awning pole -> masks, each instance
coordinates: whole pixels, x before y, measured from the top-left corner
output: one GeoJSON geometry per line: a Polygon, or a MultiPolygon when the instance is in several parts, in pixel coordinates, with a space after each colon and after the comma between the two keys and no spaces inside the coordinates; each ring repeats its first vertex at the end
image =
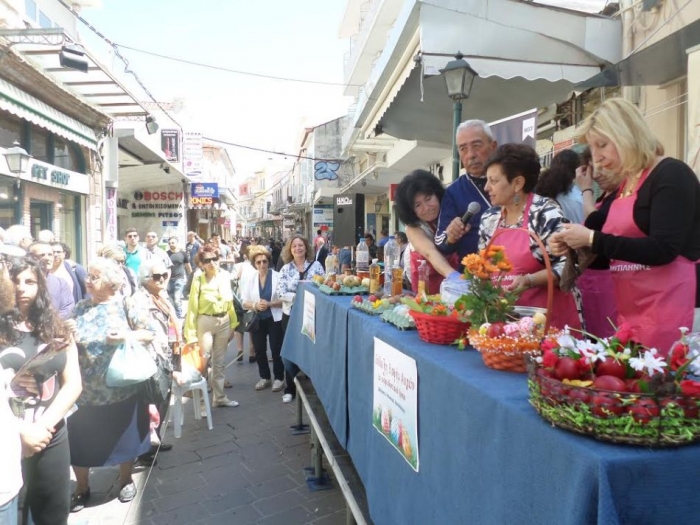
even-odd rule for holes
{"type": "Polygon", "coordinates": [[[452,180],[455,181],[459,178],[460,164],[460,160],[457,147],[457,142],[456,137],[457,129],[461,122],[462,114],[462,104],[461,99],[453,99],[453,122],[452,145],[452,180]]]}

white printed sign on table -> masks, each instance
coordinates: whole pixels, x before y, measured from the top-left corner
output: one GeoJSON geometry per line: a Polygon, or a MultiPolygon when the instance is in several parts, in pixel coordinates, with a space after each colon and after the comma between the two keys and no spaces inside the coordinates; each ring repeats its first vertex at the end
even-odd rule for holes
{"type": "Polygon", "coordinates": [[[375,337],[374,342],[374,384],[373,407],[373,426],[401,455],[415,471],[419,471],[418,426],[417,409],[417,389],[418,385],[417,368],[415,360],[375,337]]]}
{"type": "Polygon", "coordinates": [[[303,315],[301,333],[309,337],[315,345],[315,296],[310,292],[305,290],[304,293],[303,315]]]}

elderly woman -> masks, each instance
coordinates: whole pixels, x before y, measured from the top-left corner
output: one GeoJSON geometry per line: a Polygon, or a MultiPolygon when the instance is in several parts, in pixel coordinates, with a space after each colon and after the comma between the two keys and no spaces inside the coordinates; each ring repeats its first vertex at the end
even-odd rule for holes
{"type": "Polygon", "coordinates": [[[147,310],[130,297],[124,298],[118,292],[123,285],[124,273],[116,262],[103,258],[97,258],[89,265],[86,286],[91,298],[81,301],[76,307],[75,316],[76,326],[75,330],[84,389],[77,403],[80,409],[69,418],[71,462],[77,479],[77,488],[71,500],[71,511],[78,511],[84,507],[90,496],[89,471],[91,467],[119,465],[119,501],[126,502],[133,500],[137,490],[132,478],[133,459],[150,450],[148,405],[140,398],[138,385],[123,387],[108,387],[105,382],[105,376],[111,360],[116,351],[130,339],[147,343],[154,339],[155,331],[147,310]]]}
{"type": "MultiPolygon", "coordinates": [[[[157,355],[153,357],[165,363],[165,368],[172,373],[173,367],[173,355],[179,353],[181,342],[181,324],[173,306],[168,299],[166,282],[168,271],[163,262],[158,259],[151,259],[143,262],[140,266],[138,275],[140,287],[134,295],[133,300],[148,310],[155,330],[154,349],[157,355]]],[[[160,424],[156,430],[158,437],[157,441],[151,440],[152,447],[148,453],[139,458],[145,464],[153,463],[156,452],[170,450],[172,445],[160,444],[160,430],[165,421],[170,400],[169,394],[166,399],[160,405],[156,407],[160,416],[160,424]]]]}
{"type": "Polygon", "coordinates": [[[77,351],[74,343],[51,303],[47,287],[45,273],[36,259],[28,257],[11,261],[10,277],[14,283],[16,310],[6,310],[9,305],[3,305],[4,314],[0,323],[0,368],[5,376],[0,381],[0,385],[9,378],[12,392],[11,405],[19,423],[23,457],[22,468],[26,492],[24,512],[30,511],[36,525],[67,523],[70,498],[69,486],[70,472],[70,456],[65,418],[81,391],[81,382],[77,351]],[[39,352],[48,357],[45,362],[22,369],[39,352]]]}
{"type": "Polygon", "coordinates": [[[270,268],[271,256],[270,252],[262,246],[254,246],[248,252],[249,261],[257,270],[253,278],[245,281],[241,293],[244,309],[258,312],[258,328],[251,335],[257,361],[260,378],[254,389],[260,391],[269,387],[271,383],[271,374],[266,349],[269,341],[273,362],[274,382],[271,390],[276,393],[284,388],[284,366],[280,355],[284,333],[282,327],[282,300],[278,297],[279,274],[270,268]]]}
{"type": "MultiPolygon", "coordinates": [[[[516,304],[526,306],[545,307],[547,303],[547,273],[544,262],[544,256],[539,246],[527,233],[532,232],[546,244],[551,236],[563,227],[563,213],[558,204],[552,200],[533,193],[540,171],[539,157],[531,147],[521,144],[506,144],[498,147],[486,164],[487,182],[485,187],[493,206],[482,215],[479,233],[479,249],[485,248],[497,232],[496,244],[504,246],[505,252],[513,267],[503,278],[503,282],[509,282],[512,289],[522,291],[516,304]]],[[[553,305],[549,323],[554,327],[563,329],[567,325],[578,329],[582,325],[575,296],[579,290],[567,293],[559,289],[558,282],[565,263],[565,258],[548,253],[552,263],[555,285],[553,305]]]]}
{"type": "MultiPolygon", "coordinates": [[[[308,240],[300,235],[296,235],[290,239],[281,252],[281,256],[286,263],[282,268],[276,296],[281,297],[283,310],[282,327],[285,332],[288,324],[292,306],[295,298],[298,285],[300,280],[309,280],[315,275],[326,275],[320,263],[314,260],[314,252],[308,240]]],[[[283,396],[283,403],[290,403],[296,395],[296,388],[293,381],[299,371],[298,365],[288,360],[283,359],[285,367],[285,379],[286,385],[283,396]]]]}
{"type": "Polygon", "coordinates": [[[225,357],[228,344],[233,337],[238,321],[234,308],[230,274],[219,267],[220,254],[218,249],[208,243],[198,251],[196,261],[202,268],[195,272],[191,287],[184,331],[185,339],[188,344],[199,342],[205,352],[211,356],[212,377],[210,381],[213,392],[213,405],[217,407],[235,407],[239,405],[237,401],[228,399],[224,392],[225,382],[225,357]]]}
{"type": "Polygon", "coordinates": [[[436,294],[440,292],[440,285],[444,278],[459,279],[462,275],[456,270],[458,266],[457,255],[452,253],[447,260],[434,244],[434,239],[440,213],[441,201],[445,191],[441,182],[432,174],[424,170],[416,170],[404,178],[398,187],[395,195],[396,211],[399,218],[406,226],[406,235],[412,248],[410,252],[410,281],[415,292],[418,288],[418,269],[420,260],[426,260],[429,269],[428,294],[436,294]]]}
{"type": "Polygon", "coordinates": [[[578,131],[578,140],[589,145],[595,167],[620,175],[623,181],[617,197],[611,205],[601,232],[579,225],[568,225],[565,230],[552,239],[552,249],[558,253],[565,253],[570,249],[590,247],[593,253],[607,257],[610,261],[618,312],[618,323],[629,325],[633,340],[645,346],[655,348],[663,355],[667,354],[679,334],[679,327],[692,327],[696,293],[696,262],[700,257],[700,183],[691,168],[681,161],[661,156],[658,142],[638,108],[624,99],[614,98],[604,102],[584,121],[578,131]]]}
{"type": "Polygon", "coordinates": [[[97,252],[98,257],[103,257],[115,261],[119,266],[124,274],[123,285],[119,291],[123,296],[128,297],[134,294],[138,286],[136,277],[133,271],[125,265],[126,257],[124,250],[118,244],[105,244],[97,252]]]}

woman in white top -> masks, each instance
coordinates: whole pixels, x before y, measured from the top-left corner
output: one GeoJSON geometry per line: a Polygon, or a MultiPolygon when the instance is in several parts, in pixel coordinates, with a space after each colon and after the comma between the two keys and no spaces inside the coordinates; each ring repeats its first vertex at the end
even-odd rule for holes
{"type": "MultiPolygon", "coordinates": [[[[233,273],[234,279],[237,283],[233,288],[238,301],[242,301],[241,296],[242,291],[247,285],[248,281],[254,278],[257,273],[247,258],[247,246],[244,260],[235,264],[233,273]]],[[[236,344],[237,354],[236,360],[239,364],[243,364],[244,354],[244,332],[242,322],[237,328],[234,335],[234,339],[236,344]]],[[[256,362],[256,357],[252,342],[249,333],[249,362],[252,363],[256,362]]]]}
{"type": "Polygon", "coordinates": [[[272,383],[272,392],[278,392],[284,388],[284,366],[280,355],[283,341],[282,316],[282,302],[278,295],[279,273],[270,268],[271,254],[265,247],[258,245],[250,248],[248,256],[250,263],[258,270],[253,278],[245,281],[241,291],[243,306],[246,310],[252,310],[258,312],[258,325],[257,330],[250,332],[259,370],[260,380],[254,387],[259,391],[266,389],[272,383]],[[273,363],[274,383],[271,379],[271,373],[266,351],[269,340],[273,363]]]}

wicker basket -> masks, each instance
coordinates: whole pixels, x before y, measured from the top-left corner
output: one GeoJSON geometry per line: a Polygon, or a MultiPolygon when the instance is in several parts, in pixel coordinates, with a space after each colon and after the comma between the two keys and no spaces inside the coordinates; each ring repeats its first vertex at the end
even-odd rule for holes
{"type": "Polygon", "coordinates": [[[681,394],[657,395],[626,392],[614,392],[567,384],[548,376],[538,364],[531,360],[528,364],[530,402],[540,415],[555,426],[604,441],[649,447],[665,447],[689,444],[700,440],[700,398],[689,397],[681,394]]]}
{"type": "MultiPolygon", "coordinates": [[[[504,336],[493,338],[483,335],[479,335],[477,329],[470,331],[469,338],[470,344],[480,352],[485,365],[496,370],[523,373],[527,371],[526,364],[526,357],[541,354],[540,346],[541,339],[533,337],[523,337],[515,338],[504,336]]],[[[525,228],[520,228],[515,231],[520,231],[530,236],[539,246],[543,254],[545,266],[547,273],[547,298],[546,321],[544,329],[545,334],[549,332],[550,320],[552,309],[554,289],[554,274],[552,270],[551,262],[545,246],[537,235],[525,228]]],[[[486,248],[488,250],[498,236],[507,231],[514,230],[503,230],[495,232],[486,248]]]]}
{"type": "Polygon", "coordinates": [[[411,310],[409,313],[414,320],[417,328],[420,339],[431,344],[449,345],[454,343],[458,339],[469,329],[469,324],[451,316],[435,316],[411,310]]]}

